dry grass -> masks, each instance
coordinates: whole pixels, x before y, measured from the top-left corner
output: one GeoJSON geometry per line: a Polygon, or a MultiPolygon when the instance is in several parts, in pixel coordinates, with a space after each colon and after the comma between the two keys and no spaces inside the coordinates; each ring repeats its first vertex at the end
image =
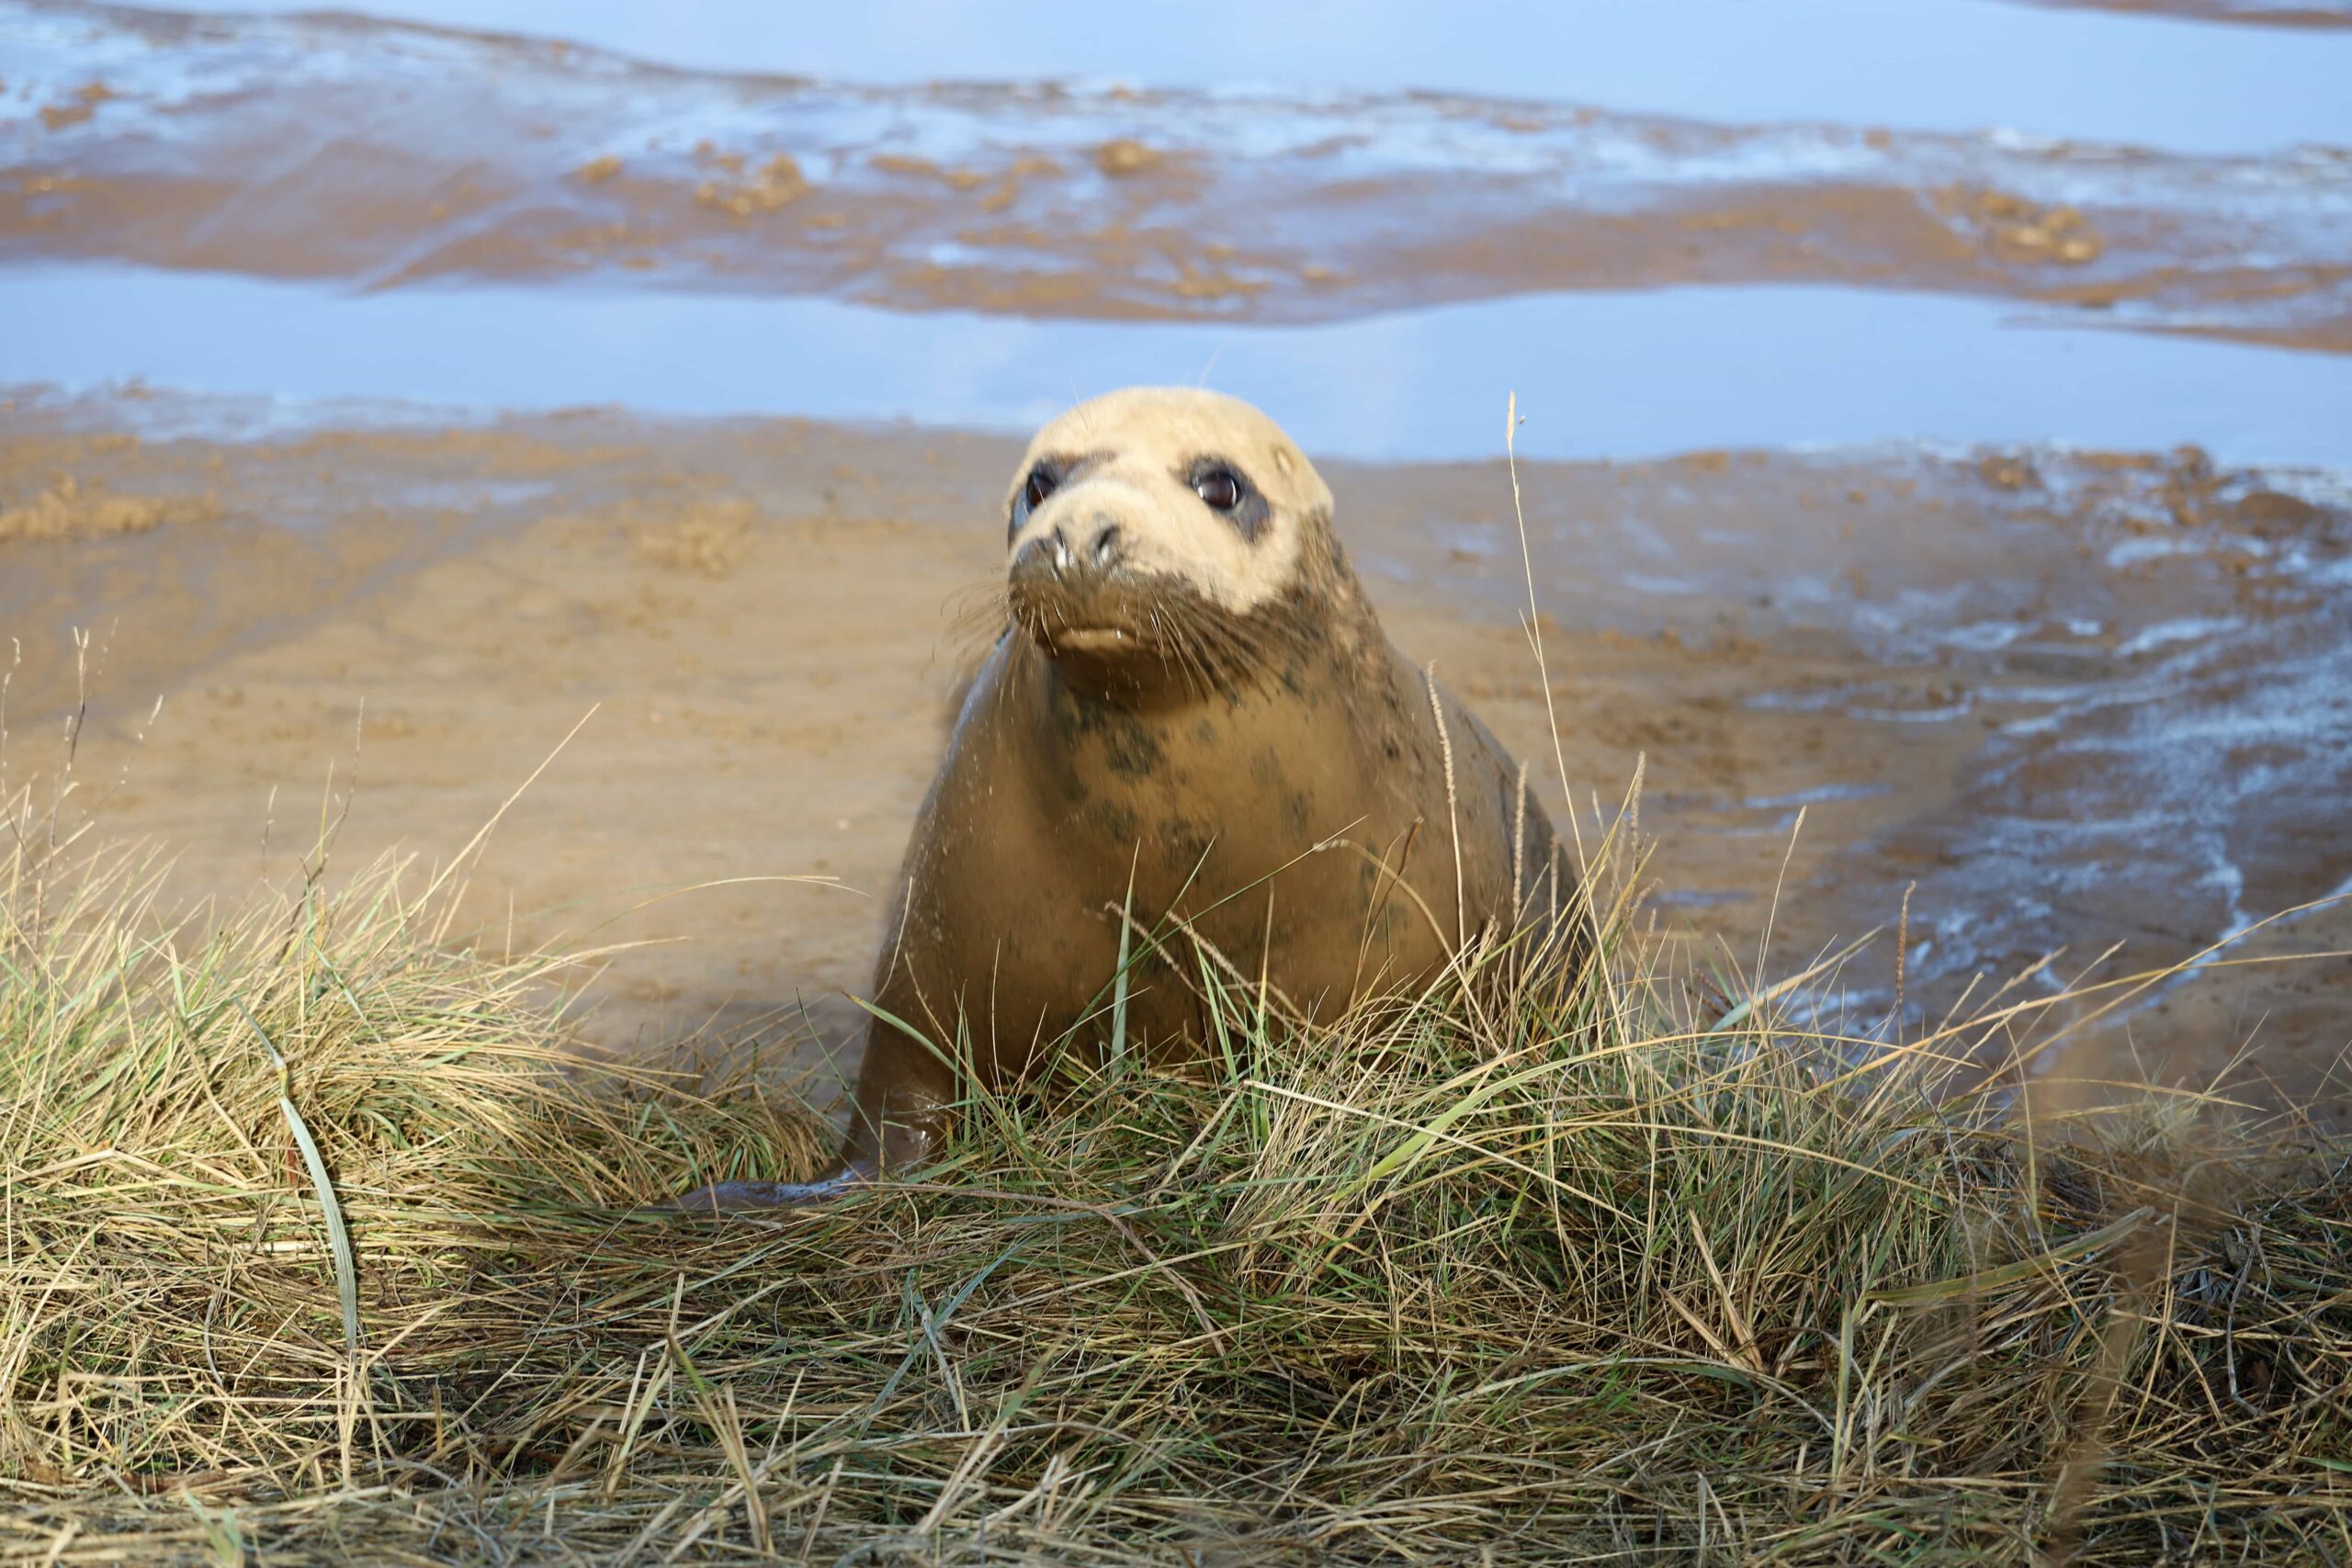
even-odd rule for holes
{"type": "Polygon", "coordinates": [[[922,1180],[767,1221],[684,1222],[632,1208],[709,1178],[805,1172],[820,1142],[812,1117],[738,1083],[699,1099],[569,1061],[546,961],[469,953],[392,866],[191,932],[155,919],[150,862],[19,848],[0,873],[0,1557],[8,1561],[1083,1562],[2082,1560],[2342,1561],[2352,1554],[2352,1151],[2309,1136],[2233,1144],[2182,1110],[2087,1118],[2034,1149],[1943,1064],[1983,1035],[2030,1037],[2035,1005],[1947,1031],[1859,1073],[1841,1042],[1786,1026],[1771,1003],[1725,1010],[1623,930],[1607,939],[1609,982],[1544,998],[1488,984],[1301,1032],[1228,996],[1222,1065],[1189,1078],[1125,1070],[976,1108],[956,1155],[922,1180]]]}

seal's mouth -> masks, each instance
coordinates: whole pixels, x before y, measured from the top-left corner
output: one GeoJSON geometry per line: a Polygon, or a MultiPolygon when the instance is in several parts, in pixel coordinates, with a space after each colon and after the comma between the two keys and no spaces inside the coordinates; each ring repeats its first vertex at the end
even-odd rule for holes
{"type": "Polygon", "coordinates": [[[1073,626],[1057,628],[1041,627],[1035,634],[1049,651],[1076,653],[1098,656],[1113,656],[1128,651],[1145,651],[1144,639],[1123,626],[1073,626]]]}
{"type": "Polygon", "coordinates": [[[1298,618],[1283,607],[1238,616],[1204,598],[1194,584],[1176,574],[1080,570],[1057,573],[1017,565],[1007,581],[1005,603],[1012,630],[1036,647],[1062,673],[1080,686],[1107,694],[1133,695],[1180,691],[1199,695],[1235,690],[1298,642],[1298,618]]]}
{"type": "Polygon", "coordinates": [[[1097,660],[1158,655],[1161,639],[1155,633],[1160,618],[1153,606],[1167,600],[1169,586],[1091,574],[1061,577],[1018,574],[1009,585],[1008,601],[1013,622],[1052,657],[1073,656],[1097,660]]]}

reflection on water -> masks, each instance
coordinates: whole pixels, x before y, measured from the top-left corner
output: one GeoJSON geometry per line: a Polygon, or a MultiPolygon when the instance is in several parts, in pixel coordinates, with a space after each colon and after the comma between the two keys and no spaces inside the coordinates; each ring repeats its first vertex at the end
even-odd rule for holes
{"type": "Polygon", "coordinates": [[[772,412],[1024,431],[1081,397],[1126,382],[1204,383],[1268,406],[1317,455],[1393,458],[1490,457],[1500,450],[1505,399],[1516,391],[1528,416],[1520,449],[1537,456],[1635,456],[1698,447],[2042,441],[2151,450],[2194,439],[2231,462],[2352,464],[2352,359],[2205,340],[2008,325],[2009,309],[1969,299],[1789,287],[1566,294],[1425,310],[1324,326],[1281,328],[904,314],[818,300],[571,289],[410,289],[368,295],[216,276],[84,267],[0,272],[16,314],[6,368],[11,378],[84,388],[141,376],[165,387],[300,400],[392,400],[473,412],[607,403],[673,413],[772,412]]]}

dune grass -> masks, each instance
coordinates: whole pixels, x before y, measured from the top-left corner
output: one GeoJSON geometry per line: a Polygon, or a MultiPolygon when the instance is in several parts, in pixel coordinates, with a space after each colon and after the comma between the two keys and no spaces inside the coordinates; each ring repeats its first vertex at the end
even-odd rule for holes
{"type": "Polygon", "coordinates": [[[1225,1030],[1218,1062],[1194,1074],[1066,1069],[1056,1090],[975,1105],[953,1157],[921,1179],[770,1220],[682,1221],[638,1206],[709,1179],[804,1174],[827,1140],[807,1109],[743,1080],[689,1093],[572,1053],[549,990],[558,958],[485,955],[449,939],[446,897],[394,863],[194,929],[159,919],[152,860],[17,848],[0,885],[0,1560],[30,1562],[944,1562],[2296,1561],[2352,1559],[2352,1149],[2289,1129],[2233,1135],[2178,1104],[2086,1117],[2027,1142],[1991,1090],[1963,1091],[1952,1062],[1987,1040],[2030,1040],[2043,1004],[2006,1001],[1871,1065],[1770,999],[1737,1007],[1614,915],[1600,964],[1568,988],[1450,984],[1416,1002],[1303,1030],[1204,964],[1225,1030]]]}

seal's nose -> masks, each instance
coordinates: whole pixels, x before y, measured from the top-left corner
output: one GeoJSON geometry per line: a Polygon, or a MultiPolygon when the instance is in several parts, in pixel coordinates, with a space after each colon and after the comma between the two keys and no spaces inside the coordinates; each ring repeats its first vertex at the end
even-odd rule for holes
{"type": "MultiPolygon", "coordinates": [[[[1114,509],[1098,509],[1069,525],[1069,537],[1057,558],[1060,573],[1098,576],[1112,574],[1126,558],[1126,536],[1114,509]]],[[[1057,538],[1063,530],[1056,529],[1057,538]]]]}
{"type": "Polygon", "coordinates": [[[1127,551],[1122,525],[1107,513],[1098,513],[1074,529],[1060,524],[1023,543],[1015,552],[1010,570],[1013,581],[1060,581],[1102,576],[1114,571],[1124,561],[1127,551]]]}

